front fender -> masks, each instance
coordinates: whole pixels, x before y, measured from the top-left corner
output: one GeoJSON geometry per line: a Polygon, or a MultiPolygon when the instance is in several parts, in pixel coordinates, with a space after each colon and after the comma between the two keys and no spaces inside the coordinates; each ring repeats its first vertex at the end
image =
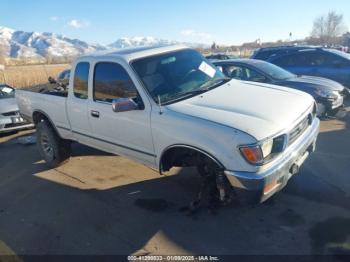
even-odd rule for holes
{"type": "Polygon", "coordinates": [[[153,112],[151,117],[152,125],[152,132],[156,156],[156,164],[159,166],[161,162],[162,156],[167,149],[176,146],[181,145],[195,149],[209,156],[225,168],[231,170],[237,170],[250,172],[254,172],[257,168],[248,164],[239,153],[237,146],[241,144],[246,144],[255,143],[256,139],[245,133],[230,127],[224,126],[214,122],[186,115],[176,112],[164,108],[163,113],[153,112]]]}

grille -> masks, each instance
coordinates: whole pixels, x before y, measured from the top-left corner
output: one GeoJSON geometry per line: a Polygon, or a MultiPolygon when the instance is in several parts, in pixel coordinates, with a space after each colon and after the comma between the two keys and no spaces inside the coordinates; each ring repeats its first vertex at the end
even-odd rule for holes
{"type": "Polygon", "coordinates": [[[12,112],[8,112],[1,114],[4,116],[20,116],[19,111],[10,111],[12,112]]]}
{"type": "Polygon", "coordinates": [[[288,145],[289,145],[296,141],[304,132],[312,122],[312,117],[313,116],[309,115],[306,117],[293,128],[289,133],[289,138],[288,145]]]}

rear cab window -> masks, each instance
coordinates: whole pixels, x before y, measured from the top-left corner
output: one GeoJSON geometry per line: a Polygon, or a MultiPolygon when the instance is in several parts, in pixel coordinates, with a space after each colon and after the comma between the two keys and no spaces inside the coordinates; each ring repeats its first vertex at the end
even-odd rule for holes
{"type": "Polygon", "coordinates": [[[79,62],[76,66],[74,76],[73,90],[74,96],[80,99],[87,99],[88,97],[88,84],[89,72],[90,64],[87,62],[79,62]]]}

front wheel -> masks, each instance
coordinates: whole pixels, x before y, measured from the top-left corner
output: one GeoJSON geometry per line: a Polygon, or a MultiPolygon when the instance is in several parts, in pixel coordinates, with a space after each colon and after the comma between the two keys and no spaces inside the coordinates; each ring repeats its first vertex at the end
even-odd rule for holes
{"type": "Polygon", "coordinates": [[[37,143],[39,151],[41,155],[49,167],[54,168],[66,162],[69,158],[71,154],[71,148],[70,141],[66,140],[60,138],[53,128],[45,121],[42,121],[37,124],[36,128],[37,138],[37,143]]]}
{"type": "Polygon", "coordinates": [[[326,115],[326,107],[325,105],[321,103],[317,103],[317,116],[321,118],[325,117],[326,115]]]}

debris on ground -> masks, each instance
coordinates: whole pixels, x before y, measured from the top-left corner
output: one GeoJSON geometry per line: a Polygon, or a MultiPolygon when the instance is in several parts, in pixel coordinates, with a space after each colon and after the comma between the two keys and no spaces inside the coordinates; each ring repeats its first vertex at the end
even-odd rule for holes
{"type": "Polygon", "coordinates": [[[20,144],[24,145],[28,145],[35,144],[36,142],[36,136],[30,135],[32,136],[24,136],[17,138],[17,142],[20,144]]]}

